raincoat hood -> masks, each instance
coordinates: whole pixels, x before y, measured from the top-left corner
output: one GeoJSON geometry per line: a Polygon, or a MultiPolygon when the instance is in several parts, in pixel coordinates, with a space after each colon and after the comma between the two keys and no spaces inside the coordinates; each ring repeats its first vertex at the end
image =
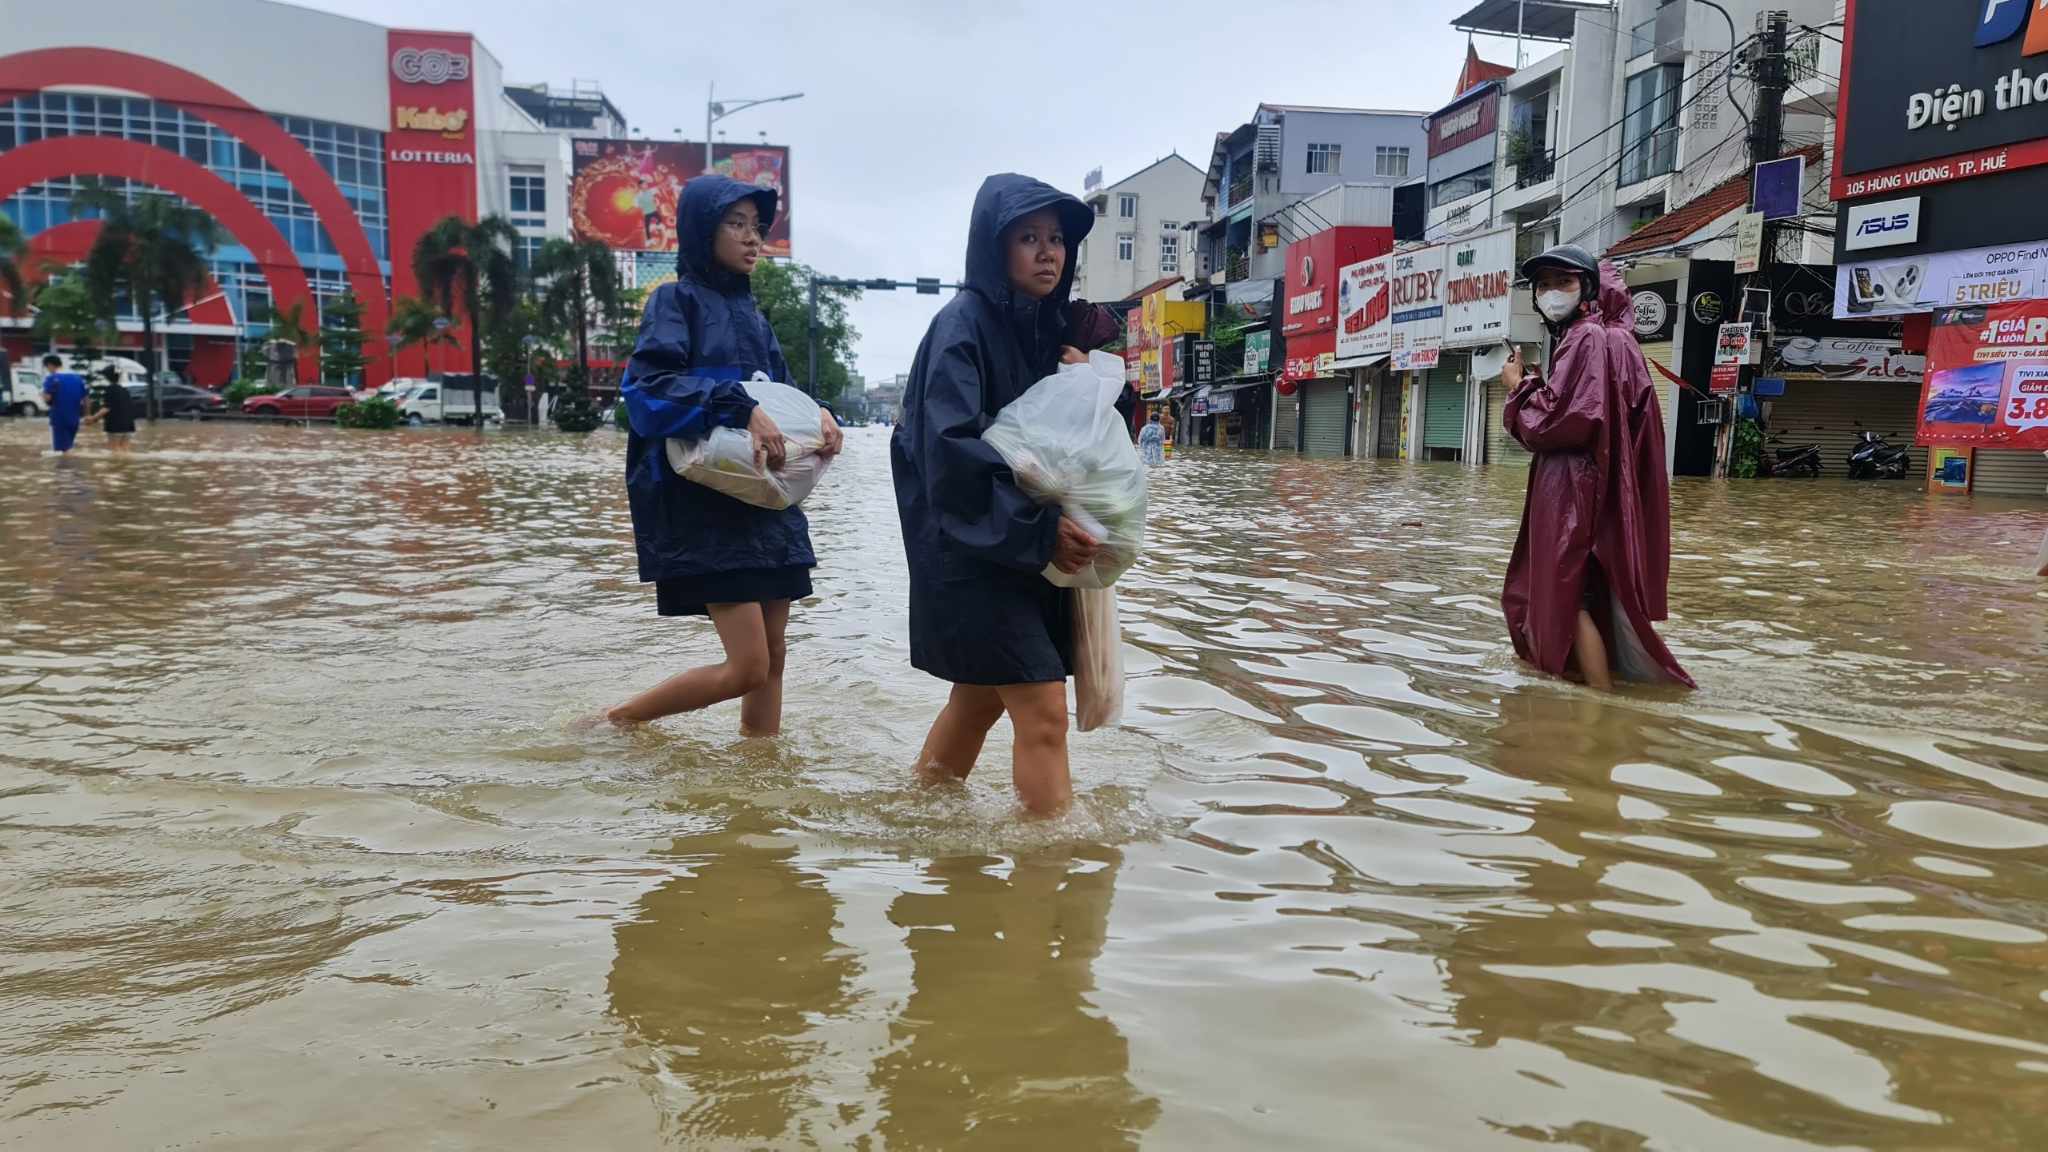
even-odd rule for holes
{"type": "Polygon", "coordinates": [[[1009,302],[1013,293],[1007,275],[1007,260],[1002,243],[1002,232],[1021,218],[1048,207],[1056,208],[1062,218],[1067,256],[1062,279],[1047,300],[1063,304],[1070,296],[1078,260],[1078,246],[1093,226],[1094,214],[1078,199],[1040,181],[1022,175],[1008,173],[991,176],[984,181],[973,205],[964,280],[970,287],[995,303],[1009,302]]]}
{"type": "Polygon", "coordinates": [[[721,175],[705,174],[686,183],[677,216],[678,248],[682,265],[696,279],[713,287],[728,288],[744,284],[745,279],[715,264],[713,253],[715,236],[726,212],[739,201],[750,198],[755,199],[764,231],[772,225],[778,208],[778,196],[774,190],[745,184],[721,175]]]}
{"type": "Polygon", "coordinates": [[[1599,291],[1594,314],[1605,327],[1621,330],[1632,337],[1634,318],[1633,299],[1620,271],[1610,262],[1602,261],[1599,266],[1599,291]]]}

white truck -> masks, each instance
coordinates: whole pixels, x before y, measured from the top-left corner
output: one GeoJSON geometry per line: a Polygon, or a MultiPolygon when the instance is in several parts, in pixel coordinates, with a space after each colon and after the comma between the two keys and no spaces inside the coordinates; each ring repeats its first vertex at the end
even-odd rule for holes
{"type": "MultiPolygon", "coordinates": [[[[471,377],[465,375],[446,375],[441,380],[424,383],[403,394],[397,401],[403,421],[415,425],[434,423],[475,424],[478,400],[471,377]]],[[[486,375],[483,379],[483,419],[493,423],[503,423],[504,417],[494,378],[486,375]]]]}
{"type": "Polygon", "coordinates": [[[21,417],[38,417],[47,415],[47,405],[43,390],[43,375],[37,368],[25,365],[16,365],[8,369],[5,377],[0,380],[0,412],[21,417]]]}

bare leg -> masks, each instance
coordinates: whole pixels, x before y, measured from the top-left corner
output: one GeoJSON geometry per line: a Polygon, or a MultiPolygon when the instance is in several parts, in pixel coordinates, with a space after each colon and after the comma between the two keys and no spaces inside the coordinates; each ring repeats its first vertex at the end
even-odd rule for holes
{"type": "Polygon", "coordinates": [[[723,701],[742,697],[766,687],[770,678],[770,655],[760,603],[709,605],[708,610],[725,651],[726,660],[720,664],[696,668],[673,677],[608,711],[606,719],[619,726],[642,724],[669,715],[701,709],[723,701]]]}
{"type": "Polygon", "coordinates": [[[979,757],[989,730],[1003,714],[1004,704],[996,688],[955,684],[947,703],[933,723],[917,761],[916,770],[921,780],[931,783],[966,779],[979,757]]]}
{"type": "Polygon", "coordinates": [[[1582,609],[1578,615],[1573,657],[1588,686],[1604,691],[1611,691],[1613,687],[1605,642],[1597,626],[1588,612],[1582,609]]]}
{"type": "Polygon", "coordinates": [[[1072,794],[1067,746],[1068,716],[1066,683],[1060,681],[1006,686],[997,690],[1014,728],[1013,781],[1022,804],[1036,815],[1054,815],[1066,809],[1072,794]]]}
{"type": "Polygon", "coordinates": [[[765,685],[745,695],[741,700],[741,735],[752,737],[776,736],[780,734],[785,656],[785,634],[790,608],[788,600],[761,603],[761,610],[768,652],[769,676],[765,685]]]}

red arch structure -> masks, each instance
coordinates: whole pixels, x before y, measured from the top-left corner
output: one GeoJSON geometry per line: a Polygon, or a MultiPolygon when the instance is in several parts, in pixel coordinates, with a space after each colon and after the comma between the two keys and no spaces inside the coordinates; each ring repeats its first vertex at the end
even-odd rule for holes
{"type": "MultiPolygon", "coordinates": [[[[70,265],[83,261],[97,238],[102,224],[98,219],[77,219],[43,230],[30,239],[25,279],[31,286],[45,279],[41,272],[44,264],[70,265]]],[[[195,303],[186,311],[194,323],[233,326],[235,322],[232,308],[224,297],[219,297],[220,287],[209,273],[195,303]]],[[[208,355],[206,348],[196,348],[190,368],[194,382],[208,383],[226,380],[233,367],[233,347],[223,347],[220,355],[208,355]]]]}
{"type": "MultiPolygon", "coordinates": [[[[390,304],[375,253],[350,203],[310,152],[269,116],[234,93],[194,73],[141,55],[101,48],[69,47],[36,50],[0,57],[0,96],[11,98],[63,85],[84,85],[104,89],[113,78],[121,89],[177,106],[226,129],[278,171],[313,209],[341,256],[353,291],[363,306],[366,331],[382,334],[387,324],[390,304]]],[[[118,143],[145,148],[161,157],[171,153],[134,142],[92,136],[64,138],[88,142],[96,151],[118,143]]],[[[210,173],[205,174],[247,207],[238,193],[210,173]]],[[[290,266],[298,269],[298,257],[284,244],[290,266]]],[[[193,202],[213,213],[216,209],[187,194],[193,202]]],[[[240,240],[244,233],[222,221],[240,240]]]]}
{"type": "MultiPolygon", "coordinates": [[[[250,252],[272,286],[273,296],[280,304],[304,300],[310,309],[315,306],[310,286],[296,254],[269,219],[218,176],[177,154],[135,141],[101,137],[71,136],[49,138],[0,153],[0,201],[31,185],[72,175],[94,175],[124,178],[175,193],[209,213],[250,252]]],[[[318,370],[316,350],[302,349],[300,371],[303,378],[314,378],[318,370]]]]}

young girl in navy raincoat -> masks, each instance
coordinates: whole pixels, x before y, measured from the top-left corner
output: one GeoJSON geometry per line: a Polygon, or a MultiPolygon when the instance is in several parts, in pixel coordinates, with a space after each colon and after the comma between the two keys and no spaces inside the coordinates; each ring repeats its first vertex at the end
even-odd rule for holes
{"type": "MultiPolygon", "coordinates": [[[[760,372],[786,384],[789,370],[772,329],[753,303],[749,279],[777,207],[776,193],[710,174],[687,184],[677,215],[681,279],[658,289],[649,301],[621,389],[629,421],[627,482],[641,581],[655,584],[658,613],[664,616],[709,615],[725,651],[725,662],[684,672],[608,711],[607,720],[626,726],[739,698],[744,735],[774,735],[780,728],[785,629],[791,601],[811,595],[810,570],[815,564],[805,515],[798,507],[769,511],[680,478],[667,463],[664,439],[699,439],[715,427],[748,428],[766,467],[781,468],[786,450],[781,433],[740,384],[760,372]]],[[[842,436],[828,411],[819,410],[826,456],[839,451],[842,436]]]]}
{"type": "Polygon", "coordinates": [[[964,289],[936,316],[916,356],[892,444],[892,469],[910,577],[910,640],[912,665],[954,685],[918,756],[917,770],[927,780],[965,779],[974,766],[989,728],[1007,712],[1014,728],[1013,778],[1021,800],[1035,812],[1057,811],[1069,802],[1066,681],[1072,663],[1072,594],[1043,578],[1048,562],[1074,572],[1091,561],[1099,544],[1054,506],[1040,505],[1022,491],[998,452],[979,438],[997,413],[1039,380],[1115,332],[1097,309],[1068,307],[1077,247],[1095,219],[1082,202],[1030,177],[1005,174],[985,180],[972,210],[964,289]]]}

